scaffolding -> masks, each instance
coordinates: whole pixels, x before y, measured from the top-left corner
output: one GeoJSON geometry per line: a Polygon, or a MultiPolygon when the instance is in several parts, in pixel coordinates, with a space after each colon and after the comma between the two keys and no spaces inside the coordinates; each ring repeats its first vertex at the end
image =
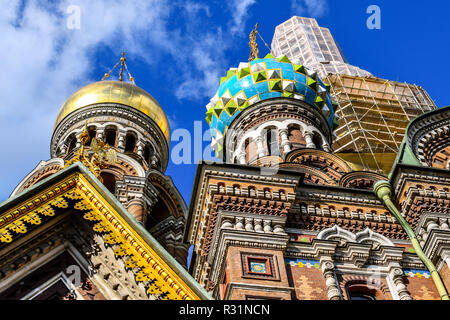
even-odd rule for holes
{"type": "Polygon", "coordinates": [[[368,170],[386,174],[391,168],[405,133],[406,128],[410,121],[422,113],[435,109],[436,106],[424,89],[416,85],[386,80],[373,77],[361,77],[339,74],[328,74],[327,81],[331,86],[331,92],[339,106],[337,113],[339,125],[335,132],[336,136],[333,146],[334,152],[352,164],[355,170],[368,170]]]}

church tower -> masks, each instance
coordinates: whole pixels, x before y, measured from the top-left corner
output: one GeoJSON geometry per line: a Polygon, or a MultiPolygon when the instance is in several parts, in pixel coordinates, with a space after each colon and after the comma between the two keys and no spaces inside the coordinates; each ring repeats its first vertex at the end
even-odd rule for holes
{"type": "Polygon", "coordinates": [[[102,169],[99,178],[106,187],[122,204],[182,265],[187,266],[187,246],[181,243],[187,209],[185,202],[170,178],[164,174],[169,160],[169,150],[170,132],[168,120],[161,106],[150,94],[137,86],[128,70],[123,52],[120,61],[116,66],[120,66],[119,80],[108,80],[115,67],[100,81],[89,84],[72,94],[60,108],[55,123],[50,148],[51,159],[40,163],[15,189],[12,196],[30,187],[50,175],[62,169],[67,163],[71,163],[82,145],[80,136],[87,130],[89,137],[85,144],[88,155],[93,154],[91,143],[94,138],[114,149],[117,159],[102,169]],[[124,81],[124,73],[127,73],[129,81],[124,81]]]}

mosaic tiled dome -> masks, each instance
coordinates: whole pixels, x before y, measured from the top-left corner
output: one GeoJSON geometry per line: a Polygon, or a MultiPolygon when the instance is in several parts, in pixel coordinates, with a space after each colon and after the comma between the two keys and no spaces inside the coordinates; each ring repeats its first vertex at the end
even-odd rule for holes
{"type": "Polygon", "coordinates": [[[211,129],[212,141],[212,146],[216,152],[217,157],[221,158],[225,133],[231,123],[242,110],[260,101],[272,98],[285,97],[301,100],[320,110],[325,117],[332,131],[338,125],[334,116],[335,111],[329,91],[329,86],[318,77],[316,73],[301,65],[294,64],[285,56],[276,58],[269,54],[263,59],[257,59],[247,63],[241,63],[238,68],[233,68],[228,71],[227,76],[222,78],[218,91],[207,106],[206,120],[211,129]]]}

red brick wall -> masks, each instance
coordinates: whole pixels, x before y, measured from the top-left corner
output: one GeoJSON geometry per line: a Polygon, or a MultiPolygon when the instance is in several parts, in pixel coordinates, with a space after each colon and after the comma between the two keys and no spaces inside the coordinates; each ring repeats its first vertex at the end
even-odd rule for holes
{"type": "Polygon", "coordinates": [[[405,284],[411,296],[415,300],[441,300],[438,293],[433,281],[431,277],[427,278],[423,277],[420,278],[416,277],[411,277],[407,276],[409,277],[405,277],[405,284]]]}
{"type": "Polygon", "coordinates": [[[228,249],[226,259],[226,285],[229,289],[230,284],[238,284],[255,285],[261,288],[261,286],[276,287],[284,288],[284,292],[276,292],[269,289],[265,290],[255,289],[256,290],[239,288],[233,289],[229,298],[233,300],[242,300],[251,297],[262,297],[280,299],[291,299],[291,293],[287,289],[289,286],[288,280],[284,263],[283,253],[279,251],[249,248],[245,248],[230,246],[228,249]],[[247,254],[250,256],[254,256],[263,255],[272,256],[274,277],[260,278],[245,274],[243,263],[241,258],[243,253],[247,254]]]}
{"type": "Polygon", "coordinates": [[[250,162],[257,158],[257,146],[256,142],[252,141],[247,145],[246,150],[246,161],[249,162],[250,162]]]}
{"type": "Polygon", "coordinates": [[[327,293],[327,288],[325,283],[325,279],[320,269],[317,269],[313,267],[309,268],[305,266],[301,267],[297,266],[291,266],[290,264],[286,264],[287,273],[290,281],[295,289],[295,298],[299,300],[328,300],[327,293]]]}
{"type": "Polygon", "coordinates": [[[306,141],[303,136],[302,132],[298,129],[291,129],[289,132],[289,141],[293,144],[301,145],[306,146],[306,141]]]}
{"type": "Polygon", "coordinates": [[[446,287],[447,292],[450,292],[450,270],[447,264],[448,263],[444,263],[444,264],[440,272],[441,277],[443,282],[444,282],[444,286],[446,287]]]}

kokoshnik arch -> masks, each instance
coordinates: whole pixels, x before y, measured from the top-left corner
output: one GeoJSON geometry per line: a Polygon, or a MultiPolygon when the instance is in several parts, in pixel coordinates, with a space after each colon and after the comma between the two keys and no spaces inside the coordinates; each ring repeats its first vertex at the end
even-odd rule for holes
{"type": "MultiPolygon", "coordinates": [[[[212,146],[223,163],[198,165],[189,208],[165,171],[169,160],[169,125],[163,109],[152,96],[132,82],[106,80],[87,85],[68,98],[58,114],[51,142],[51,159],[40,163],[14,190],[10,198],[0,205],[0,299],[261,299],[311,300],[372,299],[448,299],[447,291],[450,287],[450,229],[449,225],[450,177],[450,107],[438,109],[421,115],[410,123],[390,173],[355,170],[355,164],[333,152],[334,133],[340,124],[336,115],[342,104],[335,101],[331,86],[313,70],[283,55],[258,57],[255,28],[251,38],[252,50],[251,60],[229,70],[220,81],[218,91],[207,105],[206,120],[211,129],[212,146]],[[114,159],[101,163],[97,143],[114,152],[114,159]],[[69,270],[80,268],[81,284],[74,287],[69,270]],[[188,246],[193,246],[191,262],[187,267],[188,246]]],[[[120,81],[127,66],[122,55],[120,81]]]]}

